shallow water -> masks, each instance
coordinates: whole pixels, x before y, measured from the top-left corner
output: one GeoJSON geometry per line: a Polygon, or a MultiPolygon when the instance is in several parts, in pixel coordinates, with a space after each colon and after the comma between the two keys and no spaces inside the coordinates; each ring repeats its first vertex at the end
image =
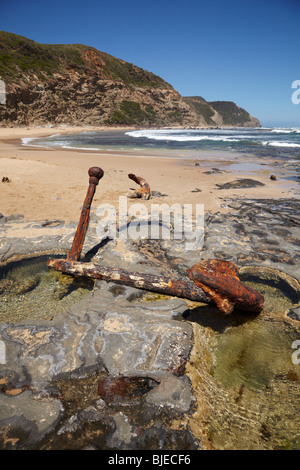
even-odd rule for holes
{"type": "Polygon", "coordinates": [[[258,152],[261,157],[265,154],[285,157],[292,156],[298,160],[300,149],[300,128],[295,128],[234,128],[205,129],[148,129],[127,131],[123,130],[88,131],[75,134],[54,135],[49,137],[35,138],[22,138],[23,145],[45,146],[65,148],[75,148],[93,150],[119,151],[128,149],[155,150],[183,151],[188,150],[196,151],[205,150],[234,150],[242,152],[258,152]]]}
{"type": "MultiPolygon", "coordinates": [[[[300,338],[300,322],[289,320],[284,313],[299,301],[293,289],[287,289],[287,282],[283,282],[281,277],[277,277],[274,283],[251,276],[243,274],[243,281],[263,294],[265,299],[264,310],[258,315],[237,312],[223,317],[214,306],[204,304],[192,307],[186,321],[193,323],[194,333],[194,345],[186,373],[191,379],[197,410],[190,423],[192,430],[206,448],[222,450],[254,449],[259,450],[285,449],[300,450],[300,432],[299,413],[300,391],[300,364],[295,363],[293,343],[300,338]]],[[[93,281],[75,278],[48,269],[46,264],[48,257],[38,257],[7,265],[0,273],[0,322],[20,322],[26,320],[50,319],[81,299],[93,289],[93,281]]],[[[83,384],[86,388],[82,395],[83,387],[73,397],[75,410],[78,400],[86,399],[92,401],[97,398],[94,379],[83,384]]],[[[161,300],[160,296],[151,295],[142,301],[161,300]]]]}
{"type": "Polygon", "coordinates": [[[293,364],[292,359],[292,343],[300,336],[292,329],[280,323],[258,319],[235,328],[230,328],[220,336],[216,337],[213,343],[213,365],[211,373],[218,387],[224,388],[223,400],[218,415],[212,417],[210,425],[210,433],[215,447],[227,449],[232,447],[236,449],[252,448],[261,449],[300,449],[300,432],[298,416],[299,411],[300,385],[299,365],[293,364]],[[223,407],[224,413],[221,417],[220,412],[223,407]],[[224,430],[224,420],[226,424],[224,430]]]}
{"type": "MultiPolygon", "coordinates": [[[[211,311],[205,321],[201,320],[194,324],[196,342],[189,369],[199,407],[197,421],[193,424],[200,429],[205,429],[203,439],[206,443],[207,448],[222,450],[245,450],[300,449],[299,403],[300,399],[300,365],[294,362],[293,342],[300,339],[300,326],[295,322],[289,321],[284,314],[293,304],[290,295],[286,296],[280,289],[260,283],[243,281],[261,292],[265,298],[265,308],[259,316],[249,315],[239,312],[229,318],[219,317],[217,311],[211,311]]],[[[192,320],[201,314],[201,306],[193,312],[192,320]]]]}
{"type": "Polygon", "coordinates": [[[218,382],[227,387],[232,387],[241,386],[255,390],[262,390],[269,386],[276,377],[287,377],[290,375],[294,377],[298,377],[299,369],[292,361],[292,343],[300,337],[295,330],[275,321],[268,321],[258,318],[238,326],[229,328],[223,333],[215,338],[213,343],[214,365],[211,372],[218,382]]]}
{"type": "Polygon", "coordinates": [[[89,279],[75,278],[55,271],[47,267],[47,260],[51,257],[41,256],[8,264],[0,270],[0,322],[18,322],[41,319],[49,320],[57,314],[62,312],[71,305],[79,301],[93,289],[94,282],[89,279]]]}

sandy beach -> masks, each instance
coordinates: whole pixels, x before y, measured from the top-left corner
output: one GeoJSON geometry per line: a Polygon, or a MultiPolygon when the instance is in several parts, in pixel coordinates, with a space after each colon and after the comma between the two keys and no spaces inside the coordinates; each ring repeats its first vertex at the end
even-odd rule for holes
{"type": "Polygon", "coordinates": [[[23,146],[21,139],[25,137],[37,137],[62,133],[80,132],[86,130],[104,130],[96,127],[83,128],[62,127],[52,128],[0,128],[0,181],[1,187],[0,212],[6,216],[20,214],[24,216],[24,220],[52,220],[77,221],[88,185],[88,169],[92,166],[100,166],[105,173],[97,189],[93,203],[93,211],[102,203],[109,203],[118,207],[119,196],[127,195],[134,189],[139,189],[128,177],[128,173],[133,173],[146,179],[153,191],[158,191],[168,196],[153,199],[145,202],[150,207],[150,203],[185,204],[204,204],[205,211],[218,212],[225,212],[229,210],[226,206],[226,198],[276,198],[299,197],[299,183],[288,179],[290,169],[277,168],[264,164],[255,163],[250,165],[241,158],[232,165],[230,161],[205,162],[205,154],[201,163],[160,157],[149,157],[142,155],[121,154],[64,149],[52,149],[23,146]],[[215,185],[232,181],[238,178],[251,178],[264,183],[264,186],[245,189],[220,189],[215,185]],[[210,174],[204,173],[215,167],[224,171],[210,174]],[[275,181],[270,179],[271,173],[277,177],[275,181]],[[2,182],[2,178],[8,178],[9,182],[2,182]]]}

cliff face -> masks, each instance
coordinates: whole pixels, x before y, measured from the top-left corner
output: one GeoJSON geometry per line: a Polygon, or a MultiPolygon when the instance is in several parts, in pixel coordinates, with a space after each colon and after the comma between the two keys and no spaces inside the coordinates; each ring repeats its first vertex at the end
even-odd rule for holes
{"type": "Polygon", "coordinates": [[[192,112],[177,92],[171,88],[136,87],[133,89],[120,81],[101,79],[97,77],[90,77],[83,74],[74,73],[66,76],[56,75],[47,82],[40,82],[36,80],[25,81],[7,85],[7,93],[6,106],[0,109],[0,119],[3,125],[24,125],[43,124],[98,125],[108,124],[115,125],[172,125],[177,124],[194,125],[197,120],[196,114],[192,112]]]}
{"type": "MultiPolygon", "coordinates": [[[[102,125],[179,126],[205,127],[226,124],[220,112],[213,110],[209,117],[197,107],[197,98],[184,98],[169,84],[159,77],[134,65],[90,47],[82,45],[54,45],[40,44],[26,38],[10,33],[0,32],[0,76],[5,84],[6,98],[5,103],[0,105],[0,126],[11,126],[59,124],[80,125],[102,125]]],[[[207,104],[209,108],[213,109],[212,104],[207,104]]]]}
{"type": "Polygon", "coordinates": [[[258,119],[250,115],[245,109],[241,108],[234,103],[229,101],[219,101],[207,102],[204,98],[196,96],[191,97],[185,97],[185,101],[193,107],[198,115],[203,117],[208,126],[222,126],[245,127],[260,127],[261,125],[258,119]]]}

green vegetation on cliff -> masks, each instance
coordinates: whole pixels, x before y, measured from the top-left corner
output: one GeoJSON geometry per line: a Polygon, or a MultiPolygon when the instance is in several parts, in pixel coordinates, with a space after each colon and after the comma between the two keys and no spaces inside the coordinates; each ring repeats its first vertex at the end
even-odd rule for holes
{"type": "Polygon", "coordinates": [[[214,101],[209,103],[221,116],[223,120],[223,124],[232,126],[245,124],[251,120],[250,114],[242,108],[238,107],[234,102],[226,101],[214,101]]]}
{"type": "Polygon", "coordinates": [[[79,44],[69,44],[65,45],[49,44],[41,44],[21,36],[3,31],[0,31],[0,75],[2,79],[15,81],[22,78],[25,75],[36,75],[39,79],[44,80],[56,73],[64,74],[72,71],[80,73],[87,73],[91,72],[103,79],[119,80],[128,85],[154,87],[170,87],[170,85],[162,79],[154,74],[136,66],[91,47],[79,44]]]}
{"type": "Polygon", "coordinates": [[[207,125],[212,126],[220,125],[225,126],[260,126],[260,122],[255,118],[252,117],[245,109],[241,108],[231,101],[212,101],[208,102],[203,98],[199,96],[190,96],[183,99],[192,107],[193,107],[200,119],[203,117],[207,125]]]}
{"type": "Polygon", "coordinates": [[[169,84],[157,75],[132,64],[91,47],[80,44],[42,44],[12,33],[0,31],[0,77],[6,84],[6,104],[0,106],[0,125],[43,125],[47,124],[98,125],[162,126],[213,127],[225,125],[234,126],[260,126],[259,122],[232,102],[209,102],[198,96],[184,98],[169,84]]]}
{"type": "Polygon", "coordinates": [[[139,103],[133,101],[123,100],[118,110],[115,110],[112,115],[111,118],[106,121],[107,124],[116,125],[131,125],[147,123],[154,123],[156,119],[156,114],[153,106],[148,106],[144,109],[142,109],[139,103]]]}
{"type": "Polygon", "coordinates": [[[186,102],[193,106],[199,116],[202,116],[205,120],[206,124],[213,126],[215,125],[215,121],[213,121],[212,117],[215,113],[211,106],[201,97],[197,96],[193,96],[189,97],[184,98],[186,102]]]}

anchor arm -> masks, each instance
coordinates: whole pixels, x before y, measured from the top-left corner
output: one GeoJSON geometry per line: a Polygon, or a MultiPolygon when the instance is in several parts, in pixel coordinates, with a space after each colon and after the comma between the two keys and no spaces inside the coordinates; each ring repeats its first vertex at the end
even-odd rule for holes
{"type": "Polygon", "coordinates": [[[165,276],[141,273],[131,272],[112,267],[106,267],[89,263],[85,263],[60,259],[52,259],[47,262],[49,267],[62,272],[76,276],[83,276],[112,282],[166,295],[188,299],[194,301],[210,303],[210,299],[205,294],[202,289],[197,287],[196,284],[188,279],[184,280],[180,279],[172,279],[165,276]]]}
{"type": "Polygon", "coordinates": [[[129,178],[141,186],[141,188],[140,189],[135,191],[134,195],[130,197],[135,197],[147,200],[149,199],[151,194],[150,187],[146,180],[143,178],[130,173],[128,176],[129,178]]]}

